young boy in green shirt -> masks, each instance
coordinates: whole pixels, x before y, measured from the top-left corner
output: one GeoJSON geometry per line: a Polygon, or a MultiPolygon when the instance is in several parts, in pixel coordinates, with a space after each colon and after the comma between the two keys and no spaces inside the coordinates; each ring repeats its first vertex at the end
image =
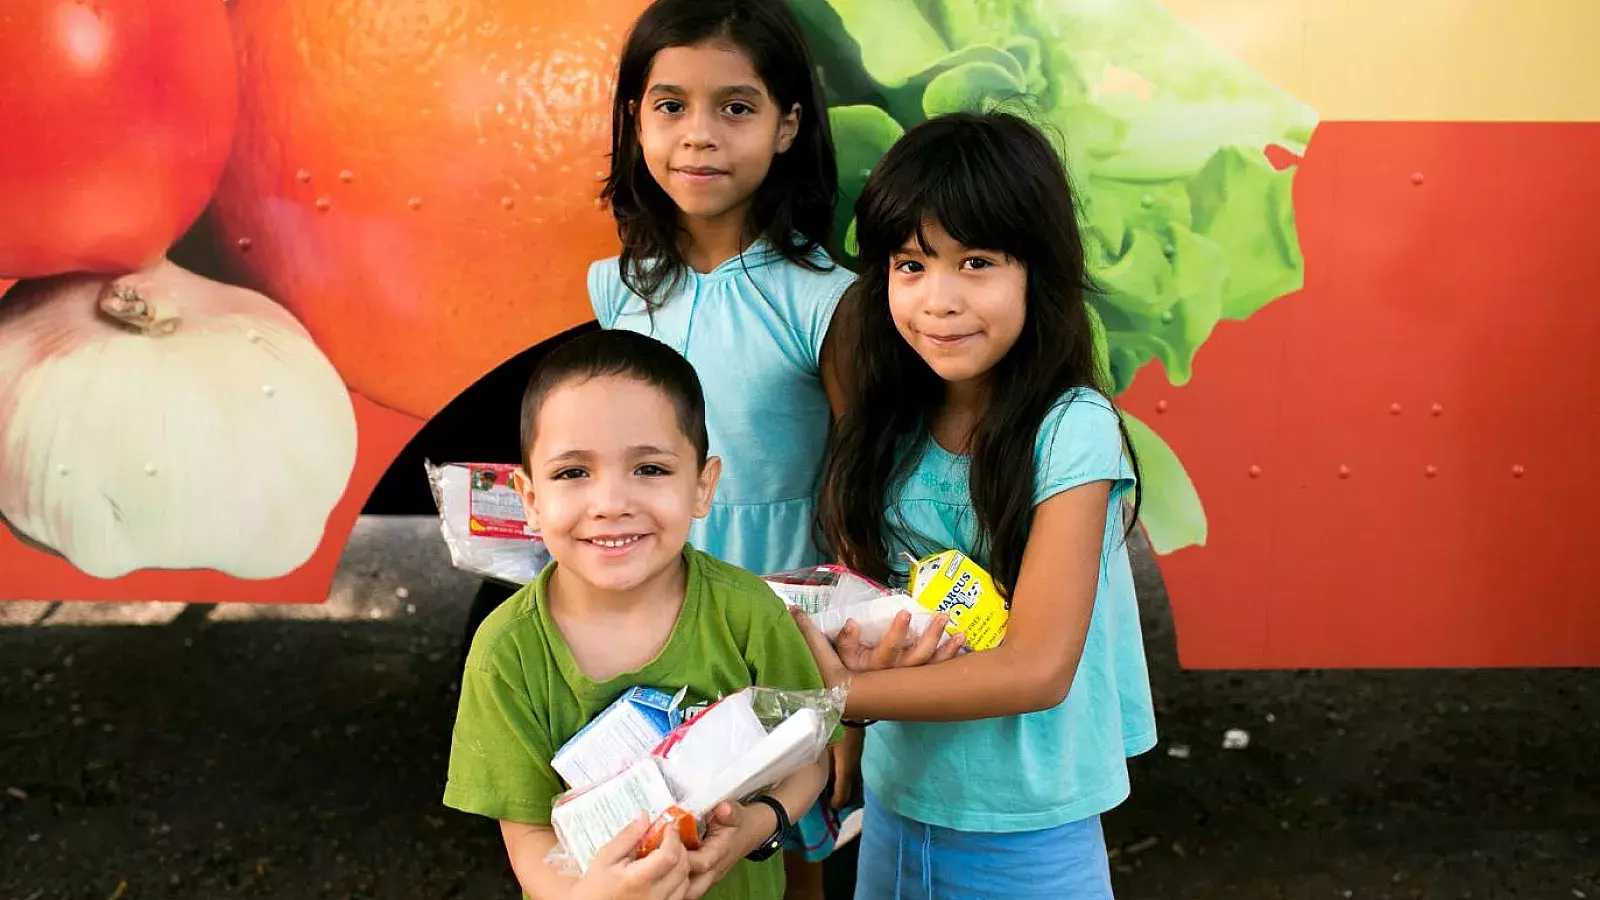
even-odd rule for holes
{"type": "Polygon", "coordinates": [[[631,851],[647,827],[641,819],[600,852],[581,879],[566,876],[543,861],[557,841],[550,825],[552,802],[565,788],[550,762],[558,749],[625,690],[635,686],[687,691],[685,705],[710,701],[753,685],[800,690],[822,688],[819,670],[785,606],[759,578],[687,546],[690,521],[708,511],[721,465],[708,451],[702,390],[692,366],[670,347],[633,331],[613,330],[585,335],[551,352],[531,379],[522,404],[523,469],[518,480],[531,526],[538,529],[555,562],[484,621],[474,637],[465,668],[443,802],[452,807],[498,819],[513,869],[525,895],[536,900],[694,897],[778,900],[784,893],[783,862],[773,854],[791,826],[816,801],[827,779],[826,756],[785,780],[766,797],[717,809],[699,849],[689,851],[670,833],[662,847],[640,860],[631,851]]]}

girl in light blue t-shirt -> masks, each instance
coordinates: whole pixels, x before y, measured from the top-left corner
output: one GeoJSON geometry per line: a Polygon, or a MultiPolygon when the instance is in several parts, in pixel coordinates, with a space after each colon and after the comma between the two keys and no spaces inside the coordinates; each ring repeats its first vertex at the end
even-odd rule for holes
{"type": "MultiPolygon", "coordinates": [[[[656,0],[636,22],[621,53],[614,100],[611,166],[602,194],[617,221],[621,255],[594,263],[587,278],[590,298],[600,326],[645,332],[675,348],[692,363],[703,384],[710,451],[724,466],[710,514],[694,523],[689,538],[697,549],[762,575],[823,562],[813,534],[817,483],[831,417],[823,376],[825,343],[839,298],[855,276],[832,262],[825,251],[837,201],[837,171],[826,108],[803,31],[786,3],[776,0],[656,0]]],[[[786,846],[791,898],[821,898],[821,875],[815,861],[830,855],[848,796],[835,790],[832,809],[818,804],[797,825],[797,833],[786,846]]],[[[847,745],[836,752],[836,764],[855,768],[847,745]]]]}
{"type": "Polygon", "coordinates": [[[834,648],[798,615],[829,683],[849,683],[846,717],[869,722],[863,769],[867,795],[856,895],[861,900],[1110,898],[1108,861],[1098,818],[1129,795],[1126,759],[1155,745],[1155,725],[1127,548],[1125,511],[1138,509],[1137,469],[1119,415],[1107,395],[1073,197],[1059,155],[1034,127],[1008,114],[957,114],[928,121],[907,133],[877,166],[855,208],[863,274],[840,316],[843,414],[825,467],[819,516],[824,536],[843,562],[881,580],[904,580],[905,558],[958,548],[988,570],[1011,604],[1008,630],[1000,647],[958,656],[954,639],[935,649],[936,631],[902,652],[903,621],[878,648],[863,647],[848,627],[834,648]]]}

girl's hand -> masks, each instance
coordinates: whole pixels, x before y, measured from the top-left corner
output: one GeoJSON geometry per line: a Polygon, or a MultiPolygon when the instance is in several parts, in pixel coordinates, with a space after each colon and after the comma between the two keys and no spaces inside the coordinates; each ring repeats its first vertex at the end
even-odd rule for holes
{"type": "Polygon", "coordinates": [[[697,850],[687,852],[689,879],[685,896],[692,899],[701,897],[742,859],[757,848],[772,832],[772,825],[764,833],[752,834],[753,830],[761,826],[767,817],[759,816],[741,804],[723,803],[714,810],[708,822],[708,829],[697,850]]]}
{"type": "Polygon", "coordinates": [[[964,644],[964,634],[946,638],[944,630],[948,620],[944,614],[936,616],[921,636],[914,641],[909,638],[911,617],[905,610],[898,613],[881,641],[874,645],[860,641],[859,629],[853,621],[847,621],[836,642],[831,644],[804,612],[792,606],[791,613],[806,640],[821,671],[826,685],[831,688],[847,680],[850,674],[890,668],[917,666],[952,659],[964,644]]]}
{"type": "Polygon", "coordinates": [[[863,729],[847,728],[843,739],[830,748],[833,780],[833,791],[829,801],[831,807],[836,810],[843,809],[861,794],[861,784],[860,763],[863,751],[864,737],[863,729]]]}
{"type": "Polygon", "coordinates": [[[597,852],[585,875],[574,887],[570,897],[574,900],[685,900],[690,889],[690,859],[675,829],[668,829],[661,846],[642,859],[635,859],[636,848],[649,829],[650,820],[642,815],[597,852]]]}

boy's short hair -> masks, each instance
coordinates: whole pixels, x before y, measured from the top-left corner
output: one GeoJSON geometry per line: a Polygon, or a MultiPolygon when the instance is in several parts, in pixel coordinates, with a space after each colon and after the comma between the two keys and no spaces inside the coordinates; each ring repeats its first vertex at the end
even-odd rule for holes
{"type": "Polygon", "coordinates": [[[661,390],[673,404],[680,428],[696,450],[698,465],[703,468],[709,455],[704,396],[700,380],[692,365],[674,349],[654,338],[635,332],[618,329],[590,333],[567,341],[549,353],[537,366],[524,392],[521,408],[521,449],[523,466],[529,465],[539,411],[548,394],[569,382],[609,376],[632,378],[661,390]]]}

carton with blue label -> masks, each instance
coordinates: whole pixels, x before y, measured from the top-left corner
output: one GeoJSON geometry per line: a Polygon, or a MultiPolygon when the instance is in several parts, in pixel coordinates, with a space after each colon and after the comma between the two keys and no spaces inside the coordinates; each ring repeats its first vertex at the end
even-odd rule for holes
{"type": "Polygon", "coordinates": [[[683,720],[677,707],[682,697],[645,687],[636,687],[628,690],[563,745],[552,758],[552,766],[573,791],[582,790],[621,773],[651,752],[683,720]]]}

